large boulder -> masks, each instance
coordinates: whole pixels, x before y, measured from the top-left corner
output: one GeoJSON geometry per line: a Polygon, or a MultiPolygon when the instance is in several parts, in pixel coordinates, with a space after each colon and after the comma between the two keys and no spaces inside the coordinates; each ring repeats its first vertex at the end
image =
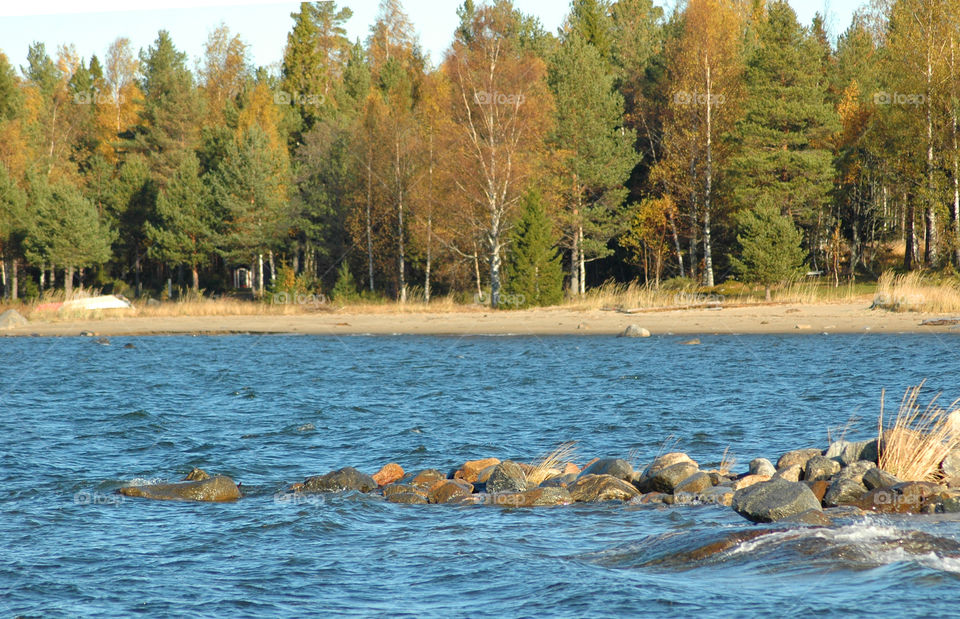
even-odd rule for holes
{"type": "Polygon", "coordinates": [[[200,481],[212,478],[207,472],[199,468],[195,467],[184,477],[183,481],[200,481]]]}
{"type": "Polygon", "coordinates": [[[423,497],[425,503],[428,494],[428,490],[421,486],[417,486],[406,484],[393,483],[382,488],[382,492],[384,497],[388,498],[395,494],[404,494],[409,493],[418,494],[423,497]]]}
{"type": "Polygon", "coordinates": [[[944,497],[948,497],[943,486],[928,482],[903,482],[892,487],[886,488],[878,488],[867,493],[855,504],[865,511],[884,513],[923,513],[934,510],[944,497]]]}
{"type": "Polygon", "coordinates": [[[851,478],[846,478],[840,477],[832,483],[826,492],[823,498],[823,505],[827,507],[834,507],[842,505],[855,505],[868,491],[866,487],[862,483],[851,478]]]}
{"type": "Polygon", "coordinates": [[[224,476],[215,476],[208,479],[174,483],[124,487],[117,490],[121,495],[159,500],[199,501],[208,502],[221,502],[238,500],[241,496],[238,486],[231,478],[224,476]]]}
{"type": "Polygon", "coordinates": [[[756,458],[749,463],[749,473],[752,475],[764,475],[770,477],[776,474],[777,470],[769,460],[764,458],[756,458]]]}
{"type": "Polygon", "coordinates": [[[405,473],[402,467],[396,463],[388,463],[382,467],[379,471],[372,476],[373,480],[381,487],[395,482],[403,478],[405,473]]]}
{"type": "Polygon", "coordinates": [[[673,493],[675,486],[699,470],[698,465],[684,453],[672,452],[659,457],[636,479],[634,483],[640,491],[645,493],[654,492],[673,493]]]}
{"type": "Polygon", "coordinates": [[[787,481],[796,482],[801,480],[803,470],[800,464],[795,464],[779,469],[772,477],[786,480],[787,481]]]}
{"type": "Polygon", "coordinates": [[[776,467],[778,471],[794,465],[798,465],[804,470],[807,462],[811,457],[822,455],[822,450],[814,448],[807,448],[803,449],[793,450],[784,454],[778,461],[776,467]]]}
{"type": "Polygon", "coordinates": [[[556,487],[538,487],[523,492],[504,495],[497,495],[494,500],[494,504],[511,505],[515,507],[528,507],[572,504],[574,500],[570,493],[564,488],[556,487]]]}
{"type": "Polygon", "coordinates": [[[953,450],[943,460],[940,465],[940,469],[949,485],[954,486],[960,485],[960,450],[953,450]]]}
{"type": "Polygon", "coordinates": [[[412,492],[396,492],[398,493],[393,493],[386,497],[387,501],[392,503],[407,504],[424,504],[428,503],[428,499],[421,494],[412,492]]]}
{"type": "Polygon", "coordinates": [[[9,309],[0,314],[0,329],[12,329],[18,327],[23,326],[28,324],[28,320],[21,315],[16,309],[9,309]]]}
{"type": "Polygon", "coordinates": [[[443,480],[437,482],[430,490],[427,498],[429,503],[447,503],[464,496],[472,494],[473,490],[473,485],[467,482],[458,480],[443,480]]]}
{"type": "Polygon", "coordinates": [[[430,488],[438,481],[446,479],[446,475],[440,471],[435,469],[426,469],[416,474],[409,482],[412,485],[426,488],[430,488]]]}
{"type": "Polygon", "coordinates": [[[377,482],[370,476],[363,473],[352,467],[345,467],[320,476],[310,476],[303,482],[302,492],[335,492],[352,490],[366,493],[378,488],[377,482]]]}
{"type": "Polygon", "coordinates": [[[862,484],[864,475],[873,469],[877,468],[874,463],[866,460],[859,460],[844,467],[837,476],[838,479],[850,479],[862,484]]]}
{"type": "Polygon", "coordinates": [[[580,476],[593,475],[610,475],[626,481],[630,481],[634,474],[632,467],[627,461],[617,458],[598,459],[580,472],[580,476]]]}
{"type": "Polygon", "coordinates": [[[636,338],[639,337],[641,338],[650,337],[650,333],[647,329],[634,324],[632,324],[627,327],[624,330],[620,335],[620,337],[632,337],[636,338]]]}
{"type": "Polygon", "coordinates": [[[525,472],[518,463],[508,460],[496,465],[486,482],[486,492],[491,493],[514,492],[522,492],[528,489],[528,485],[525,472]]]}
{"type": "Polygon", "coordinates": [[[491,457],[483,459],[468,461],[463,464],[454,474],[454,479],[459,479],[471,483],[475,483],[478,481],[479,473],[488,467],[496,466],[501,463],[500,459],[491,457]]]}
{"type": "Polygon", "coordinates": [[[865,472],[862,478],[862,482],[868,490],[873,490],[881,488],[889,488],[901,483],[900,479],[882,469],[875,467],[865,472]]]}
{"type": "Polygon", "coordinates": [[[704,472],[698,472],[689,476],[674,487],[674,494],[685,493],[697,494],[702,492],[713,486],[713,481],[710,475],[704,472]]]}
{"type": "Polygon", "coordinates": [[[804,512],[808,510],[822,510],[821,505],[808,486],[801,482],[790,482],[780,479],[773,479],[736,491],[733,496],[731,506],[738,514],[753,522],[776,522],[804,512]]]}
{"type": "Polygon", "coordinates": [[[771,477],[764,475],[747,475],[736,480],[732,485],[734,490],[740,490],[762,482],[770,481],[771,477]]]}
{"type": "Polygon", "coordinates": [[[577,502],[599,502],[615,500],[627,501],[640,494],[632,484],[610,475],[590,475],[584,477],[580,477],[567,488],[572,499],[577,502]]]}
{"type": "Polygon", "coordinates": [[[806,462],[804,479],[807,481],[813,481],[828,480],[836,474],[840,472],[841,468],[840,463],[833,459],[818,455],[811,458],[806,462]]]}
{"type": "Polygon", "coordinates": [[[877,439],[871,439],[863,441],[855,442],[842,440],[836,441],[830,444],[824,456],[828,458],[833,458],[845,466],[849,465],[860,460],[872,461],[875,465],[878,459],[877,439]]]}

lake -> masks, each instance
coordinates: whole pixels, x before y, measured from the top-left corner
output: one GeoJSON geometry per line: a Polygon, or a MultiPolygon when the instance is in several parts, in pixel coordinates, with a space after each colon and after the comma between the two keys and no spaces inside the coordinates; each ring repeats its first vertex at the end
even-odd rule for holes
{"type": "Polygon", "coordinates": [[[352,465],[370,474],[392,460],[411,472],[430,467],[451,471],[467,460],[488,457],[529,461],[566,441],[576,441],[580,464],[596,456],[625,458],[641,468],[663,451],[685,451],[704,468],[717,465],[727,447],[741,472],[754,457],[776,458],[789,449],[827,446],[828,435],[859,439],[875,435],[881,390],[887,389],[886,412],[894,413],[906,387],[927,380],[922,402],[940,390],[946,403],[960,396],[959,340],[952,335],[701,336],[701,346],[681,346],[685,338],[334,336],[111,337],[107,346],[91,338],[9,338],[0,340],[4,378],[0,391],[0,616],[297,616],[327,614],[434,616],[605,616],[625,614],[755,616],[860,614],[941,615],[960,593],[960,522],[947,516],[862,517],[829,529],[788,528],[698,560],[683,552],[756,527],[725,507],[596,504],[520,509],[486,506],[397,505],[369,495],[335,494],[280,501],[275,494],[305,477],[352,465]],[[134,482],[179,479],[194,466],[241,481],[245,498],[229,505],[156,502],[115,495],[116,487],[134,482]]]}

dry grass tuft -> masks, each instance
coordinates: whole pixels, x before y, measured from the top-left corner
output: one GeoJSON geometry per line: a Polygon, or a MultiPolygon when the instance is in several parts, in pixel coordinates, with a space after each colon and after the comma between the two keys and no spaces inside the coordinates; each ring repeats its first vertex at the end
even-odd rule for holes
{"type": "Polygon", "coordinates": [[[899,312],[922,312],[943,313],[960,311],[960,284],[955,279],[949,278],[937,282],[930,276],[916,271],[898,275],[888,270],[879,277],[873,307],[899,312]]]}
{"type": "Polygon", "coordinates": [[[539,485],[550,476],[551,469],[556,469],[562,464],[569,461],[575,456],[576,452],[575,442],[571,441],[560,444],[557,448],[535,460],[534,467],[526,476],[527,482],[535,485],[539,485]]]}
{"type": "Polygon", "coordinates": [[[948,411],[936,404],[938,393],[924,409],[916,403],[923,383],[907,390],[901,402],[895,421],[891,427],[884,429],[882,405],[878,424],[881,449],[879,467],[904,481],[939,481],[941,477],[940,464],[949,453],[960,447],[960,432],[955,432],[951,413],[958,411],[957,402],[952,403],[948,411]]]}
{"type": "Polygon", "coordinates": [[[736,457],[729,454],[730,447],[727,445],[723,453],[720,463],[717,468],[717,471],[724,475],[729,475],[736,464],[737,460],[736,457]]]}

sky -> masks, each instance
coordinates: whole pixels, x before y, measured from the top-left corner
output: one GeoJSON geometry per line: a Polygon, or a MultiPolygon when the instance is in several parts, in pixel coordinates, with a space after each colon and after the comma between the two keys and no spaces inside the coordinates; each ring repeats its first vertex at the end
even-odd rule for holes
{"type": "MultiPolygon", "coordinates": [[[[48,54],[55,58],[58,45],[72,43],[85,59],[96,53],[102,60],[110,43],[121,35],[130,38],[135,49],[145,49],[153,42],[159,29],[168,29],[176,46],[193,61],[201,56],[204,42],[210,32],[222,22],[249,44],[254,66],[279,65],[292,21],[290,14],[298,10],[300,3],[285,1],[203,0],[48,0],[41,3],[0,1],[0,48],[16,68],[25,64],[28,46],[35,41],[44,41],[48,54]]],[[[435,65],[440,63],[458,22],[456,10],[463,0],[403,0],[403,6],[417,29],[421,44],[435,65]]],[[[817,11],[826,14],[831,34],[843,32],[862,0],[790,0],[801,22],[808,25],[817,11]]],[[[568,0],[514,0],[514,5],[525,13],[537,16],[548,31],[556,32],[570,7],[568,0]]],[[[354,13],[347,25],[348,36],[353,40],[366,38],[377,12],[378,0],[338,0],[339,6],[349,6],[354,13]]],[[[677,0],[654,0],[669,11],[677,0]]]]}

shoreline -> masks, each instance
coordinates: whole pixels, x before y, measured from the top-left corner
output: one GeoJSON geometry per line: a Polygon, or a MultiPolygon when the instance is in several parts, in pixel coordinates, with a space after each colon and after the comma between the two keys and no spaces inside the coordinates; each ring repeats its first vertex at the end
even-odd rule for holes
{"type": "Polygon", "coordinates": [[[753,305],[719,308],[671,309],[648,309],[632,312],[551,308],[505,311],[438,312],[420,311],[384,312],[357,312],[342,310],[337,312],[288,315],[240,315],[143,317],[133,316],[37,321],[0,331],[0,336],[12,337],[97,335],[104,336],[271,334],[341,335],[425,335],[448,336],[488,335],[539,336],[568,335],[619,335],[629,324],[645,328],[653,335],[707,335],[871,333],[903,334],[908,333],[960,334],[960,316],[913,312],[898,313],[877,309],[871,310],[866,303],[836,303],[832,304],[785,304],[753,305]],[[922,325],[923,320],[956,318],[957,324],[922,325]]]}

